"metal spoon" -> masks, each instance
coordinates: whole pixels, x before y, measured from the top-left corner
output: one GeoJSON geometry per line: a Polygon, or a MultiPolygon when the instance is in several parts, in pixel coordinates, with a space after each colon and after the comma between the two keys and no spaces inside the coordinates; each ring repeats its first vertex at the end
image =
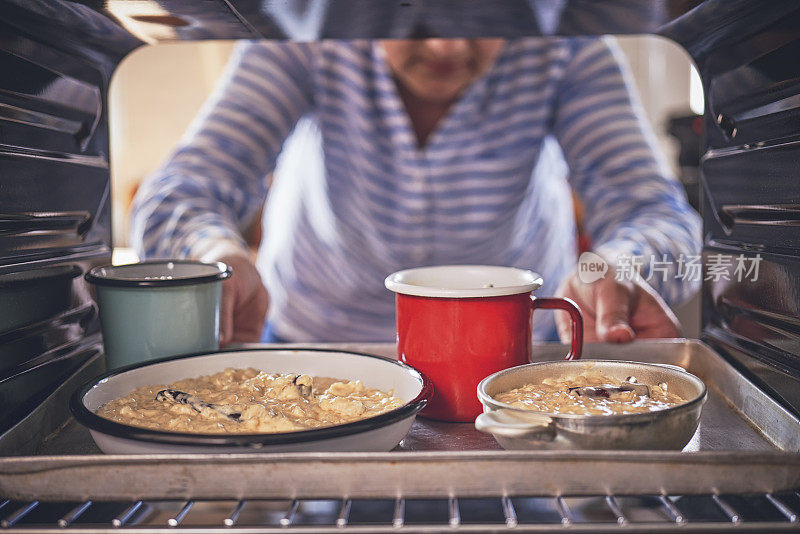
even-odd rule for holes
{"type": "Polygon", "coordinates": [[[298,388],[300,395],[308,399],[310,399],[313,395],[313,378],[308,375],[296,375],[292,381],[294,385],[298,388]]]}
{"type": "Polygon", "coordinates": [[[197,397],[184,392],[173,389],[165,389],[158,392],[156,396],[156,400],[161,401],[171,400],[178,403],[187,405],[199,413],[201,413],[203,408],[207,408],[217,412],[236,422],[240,422],[241,414],[229,406],[216,404],[212,403],[208,403],[197,397]]]}
{"type": "Polygon", "coordinates": [[[608,398],[613,394],[632,391],[638,396],[643,396],[650,397],[650,389],[647,385],[630,382],[624,382],[618,386],[610,385],[575,387],[569,388],[568,392],[577,396],[598,397],[608,398]]]}

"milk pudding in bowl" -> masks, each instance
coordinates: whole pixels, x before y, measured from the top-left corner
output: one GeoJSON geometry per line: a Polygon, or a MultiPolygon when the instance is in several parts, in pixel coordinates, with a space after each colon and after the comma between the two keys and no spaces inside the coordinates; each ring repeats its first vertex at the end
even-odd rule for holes
{"type": "Polygon", "coordinates": [[[547,377],[536,383],[532,383],[496,394],[494,398],[498,401],[516,408],[556,414],[601,415],[629,414],[653,411],[663,409],[683,403],[685,399],[670,391],[667,381],[652,385],[640,384],[633,375],[622,381],[591,370],[587,370],[575,376],[554,378],[547,377]]]}
{"type": "Polygon", "coordinates": [[[342,424],[379,415],[402,405],[403,401],[388,392],[365,387],[360,380],[353,381],[289,373],[272,373],[252,368],[240,369],[228,368],[214,374],[184,379],[165,385],[155,385],[138,388],[128,395],[111,401],[101,407],[96,413],[105,418],[124,424],[164,431],[204,433],[259,433],[299,431],[342,424]]]}
{"type": "Polygon", "coordinates": [[[679,367],[671,365],[618,360],[580,360],[532,363],[504,370],[487,377],[478,385],[477,394],[484,411],[475,419],[477,430],[492,434],[501,446],[508,449],[537,449],[670,450],[681,449],[690,441],[698,426],[702,407],[707,397],[707,390],[703,381],[679,367]]]}
{"type": "Polygon", "coordinates": [[[412,367],[391,358],[345,351],[310,348],[257,348],[170,357],[113,370],[92,379],[76,390],[70,399],[70,409],[78,422],[87,427],[100,451],[118,454],[283,452],[349,451],[354,452],[388,451],[395,447],[410,429],[418,412],[425,407],[432,394],[432,384],[427,377],[412,367]]]}

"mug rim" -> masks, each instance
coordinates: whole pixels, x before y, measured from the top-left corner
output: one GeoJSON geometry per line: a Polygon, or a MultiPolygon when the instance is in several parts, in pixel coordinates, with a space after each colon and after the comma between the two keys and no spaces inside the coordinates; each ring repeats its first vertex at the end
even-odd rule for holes
{"type": "Polygon", "coordinates": [[[396,293],[406,295],[439,298],[464,298],[491,297],[529,293],[539,288],[543,283],[543,279],[538,273],[525,269],[514,267],[491,265],[437,265],[401,270],[387,276],[384,282],[386,288],[396,293]],[[478,270],[512,273],[519,277],[519,283],[510,285],[475,287],[446,287],[408,283],[414,276],[435,271],[441,271],[455,276],[460,273],[473,272],[478,270]]]}
{"type": "Polygon", "coordinates": [[[223,262],[204,262],[196,260],[153,260],[119,265],[108,264],[94,267],[83,276],[87,282],[100,286],[127,287],[168,287],[192,285],[215,282],[229,278],[232,274],[232,268],[223,262]],[[191,275],[174,278],[137,278],[129,277],[125,278],[117,276],[100,274],[101,270],[110,268],[123,270],[127,268],[140,267],[144,265],[167,265],[170,264],[193,265],[212,267],[217,271],[206,274],[191,275]]]}

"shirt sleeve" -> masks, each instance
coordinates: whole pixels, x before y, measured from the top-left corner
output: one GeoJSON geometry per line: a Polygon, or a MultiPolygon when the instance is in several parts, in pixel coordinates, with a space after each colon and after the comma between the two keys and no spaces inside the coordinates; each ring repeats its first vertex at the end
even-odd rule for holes
{"type": "Polygon", "coordinates": [[[652,130],[639,104],[622,56],[613,42],[603,39],[577,39],[568,41],[572,51],[559,92],[554,119],[554,129],[570,169],[570,182],[586,208],[585,226],[591,237],[595,251],[607,260],[626,268],[641,264],[641,275],[672,305],[689,298],[698,289],[699,281],[684,277],[678,272],[681,262],[700,255],[701,224],[699,216],[688,203],[683,188],[671,173],[652,130]]]}
{"type": "Polygon", "coordinates": [[[273,170],[281,147],[299,119],[312,106],[311,73],[312,51],[309,44],[252,42],[244,41],[237,44],[220,81],[166,164],[146,180],[139,188],[132,207],[132,242],[140,257],[203,258],[216,254],[248,251],[241,232],[259,212],[267,193],[267,177],[273,170]]]}

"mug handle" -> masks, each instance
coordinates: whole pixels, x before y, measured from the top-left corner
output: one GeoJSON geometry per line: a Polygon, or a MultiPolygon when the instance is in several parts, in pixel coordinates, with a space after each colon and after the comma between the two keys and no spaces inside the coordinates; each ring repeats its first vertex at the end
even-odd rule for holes
{"type": "Polygon", "coordinates": [[[546,309],[562,310],[569,313],[572,326],[572,334],[571,338],[570,349],[564,360],[575,360],[580,359],[582,353],[583,343],[583,324],[582,315],[580,309],[575,302],[568,298],[540,297],[531,296],[531,302],[532,310],[536,310],[537,308],[546,309]]]}

